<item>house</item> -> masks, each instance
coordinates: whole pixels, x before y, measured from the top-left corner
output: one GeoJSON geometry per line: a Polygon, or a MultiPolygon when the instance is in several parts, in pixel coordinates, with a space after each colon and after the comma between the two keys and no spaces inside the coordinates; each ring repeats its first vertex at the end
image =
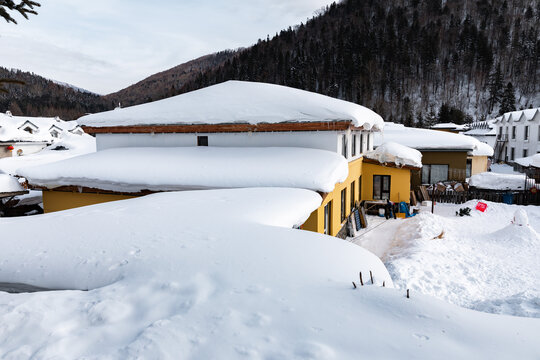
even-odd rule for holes
{"type": "Polygon", "coordinates": [[[236,81],[230,81],[159,101],[82,117],[79,122],[87,133],[96,134],[97,153],[67,160],[69,164],[54,164],[24,170],[23,174],[32,185],[43,189],[45,211],[53,211],[162,191],[267,186],[294,187],[318,191],[324,200],[321,205],[304,224],[304,229],[334,235],[340,231],[353,206],[361,200],[386,199],[409,202],[410,176],[411,168],[418,169],[422,163],[406,164],[400,156],[394,156],[394,162],[382,162],[364,157],[373,150],[373,134],[382,130],[384,123],[379,115],[359,105],[306,91],[270,84],[236,81]]]}
{"type": "Polygon", "coordinates": [[[472,137],[465,135],[427,129],[405,127],[404,125],[386,122],[384,131],[375,135],[375,147],[385,142],[390,141],[398,143],[420,151],[422,155],[422,169],[412,172],[411,185],[415,188],[422,184],[432,184],[443,181],[464,181],[472,175],[487,171],[489,163],[489,159],[493,154],[493,149],[488,145],[479,141],[472,137]]]}
{"type": "Polygon", "coordinates": [[[530,156],[540,152],[540,108],[521,110],[507,113],[496,119],[495,124],[497,128],[497,132],[495,152],[495,160],[514,163],[517,158],[522,158],[530,156]]]}
{"type": "Polygon", "coordinates": [[[470,136],[475,138],[481,142],[485,143],[495,149],[496,143],[497,128],[495,122],[496,124],[496,119],[487,120],[474,122],[470,125],[470,129],[462,133],[464,135],[470,136]]]}
{"type": "Polygon", "coordinates": [[[53,118],[39,117],[13,116],[9,111],[4,114],[0,114],[0,158],[16,156],[22,156],[30,154],[37,153],[63,136],[64,132],[70,132],[77,131],[79,135],[83,134],[82,130],[75,121],[63,121],[57,117],[53,118]]]}

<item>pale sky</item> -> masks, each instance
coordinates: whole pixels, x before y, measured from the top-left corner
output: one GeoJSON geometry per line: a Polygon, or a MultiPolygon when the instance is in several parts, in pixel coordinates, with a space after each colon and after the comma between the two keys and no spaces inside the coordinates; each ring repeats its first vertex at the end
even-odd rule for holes
{"type": "Polygon", "coordinates": [[[38,10],[39,14],[27,20],[15,14],[18,25],[8,24],[0,19],[0,66],[33,72],[44,77],[64,82],[101,94],[115,92],[152,74],[172,67],[203,55],[226,49],[251,46],[260,38],[271,37],[282,29],[304,22],[322,7],[332,2],[328,0],[184,0],[156,0],[152,1],[132,0],[38,0],[42,5],[38,10]]]}

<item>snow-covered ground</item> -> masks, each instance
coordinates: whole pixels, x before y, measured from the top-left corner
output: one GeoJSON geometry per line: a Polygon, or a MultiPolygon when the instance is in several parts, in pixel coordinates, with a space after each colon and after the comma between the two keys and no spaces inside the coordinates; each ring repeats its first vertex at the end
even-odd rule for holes
{"type": "Polygon", "coordinates": [[[435,205],[435,214],[430,214],[430,209],[424,208],[420,215],[406,220],[391,220],[379,226],[365,236],[353,241],[380,256],[387,267],[397,287],[407,288],[448,301],[457,305],[485,312],[530,317],[540,317],[540,238],[537,232],[540,228],[540,207],[510,205],[487,202],[489,208],[483,213],[474,209],[478,201],[471,201],[462,205],[440,204],[435,205]],[[530,227],[511,224],[514,213],[519,209],[524,209],[528,215],[530,227]],[[471,208],[471,216],[457,217],[454,212],[466,207],[471,208]]]}
{"type": "Polygon", "coordinates": [[[520,173],[514,170],[512,166],[505,164],[498,164],[494,163],[496,164],[491,164],[490,168],[492,172],[496,173],[505,174],[514,174],[519,175],[520,173]]]}
{"type": "Polygon", "coordinates": [[[507,358],[534,359],[540,352],[540,322],[536,319],[500,316],[463,309],[412,290],[410,299],[405,298],[405,291],[393,289],[388,273],[379,259],[358,246],[335,238],[290,228],[304,220],[321,202],[320,195],[308,190],[274,188],[255,188],[154,194],[143,198],[103,204],[26,218],[1,219],[0,282],[24,283],[40,287],[74,289],[69,290],[20,294],[0,293],[0,358],[17,359],[23,358],[110,359],[114,358],[207,359],[294,359],[433,358],[507,358]],[[376,284],[353,289],[351,281],[357,281],[359,271],[363,271],[366,284],[369,270],[373,271],[376,284]]]}

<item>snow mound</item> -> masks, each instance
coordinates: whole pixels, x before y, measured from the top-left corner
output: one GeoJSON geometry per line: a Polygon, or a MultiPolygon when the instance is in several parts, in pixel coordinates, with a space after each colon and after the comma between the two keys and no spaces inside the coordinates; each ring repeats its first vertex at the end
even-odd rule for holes
{"type": "Polygon", "coordinates": [[[537,231],[540,227],[540,208],[534,206],[524,207],[489,202],[485,213],[475,210],[476,201],[470,201],[460,205],[436,204],[435,211],[438,215],[426,212],[404,222],[394,236],[395,248],[387,253],[383,259],[396,285],[401,288],[407,288],[443,299],[452,303],[472,309],[519,316],[540,317],[540,273],[538,269],[538,260],[540,256],[540,238],[537,231]],[[458,217],[454,213],[465,206],[473,209],[470,216],[458,217]],[[518,223],[527,223],[527,217],[532,226],[520,226],[511,223],[515,216],[518,223]],[[526,298],[520,298],[520,294],[526,294],[526,298]]]}
{"type": "Polygon", "coordinates": [[[147,148],[113,148],[51,164],[21,169],[19,173],[28,179],[31,184],[53,188],[64,185],[73,186],[81,186],[121,192],[137,192],[143,190],[167,191],[193,189],[253,187],[287,187],[302,188],[325,192],[333,191],[336,183],[344,181],[348,174],[348,165],[346,160],[339,154],[323,150],[303,148],[270,147],[266,148],[200,147],[147,148]]]}
{"type": "Polygon", "coordinates": [[[385,142],[372,151],[367,153],[365,157],[375,160],[381,163],[393,163],[399,166],[410,166],[418,168],[422,168],[422,154],[416,150],[394,142],[385,142]]]}
{"type": "Polygon", "coordinates": [[[20,184],[17,179],[9,175],[0,173],[0,193],[5,193],[22,191],[24,190],[22,186],[20,184]]]}
{"type": "Polygon", "coordinates": [[[405,297],[405,292],[391,288],[392,282],[381,261],[369,252],[353,244],[320,234],[289,228],[304,221],[321,202],[321,197],[313,191],[294,189],[260,188],[166,193],[25,218],[1,219],[0,282],[20,282],[48,288],[91,289],[18,294],[0,293],[0,358],[177,359],[358,359],[359,354],[366,358],[438,358],[443,348],[445,356],[452,358],[533,358],[540,350],[537,336],[540,331],[540,322],[529,319],[494,316],[457,307],[412,291],[410,300],[405,297]],[[371,269],[375,283],[354,289],[350,281],[357,281],[360,271],[367,275],[371,269]]]}
{"type": "Polygon", "coordinates": [[[356,104],[315,93],[278,85],[263,83],[240,81],[228,81],[223,83],[158,101],[81,117],[78,121],[82,126],[100,127],[142,125],[185,124],[269,123],[292,122],[312,122],[351,121],[354,126],[377,130],[381,130],[384,126],[383,119],[373,111],[356,104]]]}
{"type": "Polygon", "coordinates": [[[514,213],[513,223],[514,225],[523,226],[529,226],[529,220],[526,211],[520,208],[514,213]]]}
{"type": "MultiPolygon", "coordinates": [[[[523,190],[525,186],[525,182],[526,178],[524,174],[507,174],[491,172],[485,172],[473,175],[469,179],[469,185],[475,187],[482,189],[499,190],[523,190]]],[[[527,188],[533,187],[535,184],[534,179],[528,179],[527,188]]]]}

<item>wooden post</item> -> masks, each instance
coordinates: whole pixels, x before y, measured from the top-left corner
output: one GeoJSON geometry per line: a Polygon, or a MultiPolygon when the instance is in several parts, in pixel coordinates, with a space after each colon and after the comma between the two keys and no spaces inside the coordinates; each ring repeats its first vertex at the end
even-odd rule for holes
{"type": "Polygon", "coordinates": [[[409,298],[409,289],[407,289],[407,293],[406,297],[409,298]]]}
{"type": "Polygon", "coordinates": [[[352,283],[355,290],[357,287],[354,281],[352,283]]]}
{"type": "Polygon", "coordinates": [[[374,284],[373,275],[372,276],[372,272],[370,269],[370,275],[371,283],[374,284]]]}
{"type": "Polygon", "coordinates": [[[360,271],[359,275],[359,279],[360,279],[361,286],[365,285],[363,283],[362,274],[360,271]]]}
{"type": "Polygon", "coordinates": [[[385,282],[384,280],[382,286],[385,287],[385,282]]]}

